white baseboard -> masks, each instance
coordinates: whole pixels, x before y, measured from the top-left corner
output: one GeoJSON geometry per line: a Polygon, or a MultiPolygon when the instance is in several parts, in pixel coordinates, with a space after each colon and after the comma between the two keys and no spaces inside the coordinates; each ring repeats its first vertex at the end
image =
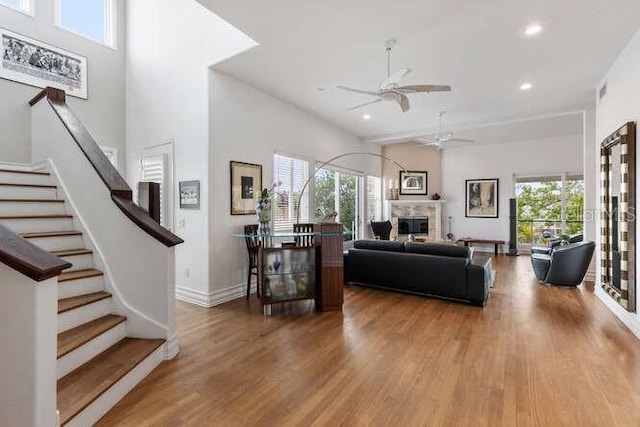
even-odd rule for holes
{"type": "Polygon", "coordinates": [[[625,310],[618,304],[596,283],[595,290],[595,294],[612,313],[638,338],[640,339],[640,319],[637,314],[631,313],[625,310]]]}
{"type": "MultiPolygon", "coordinates": [[[[240,284],[226,288],[214,291],[209,293],[179,286],[176,286],[176,299],[208,308],[236,299],[246,295],[246,284],[240,284]]],[[[251,293],[255,293],[255,284],[252,283],[251,293]]]]}
{"type": "Polygon", "coordinates": [[[174,333],[172,336],[167,339],[166,345],[166,349],[165,360],[170,360],[174,358],[179,354],[180,350],[178,340],[178,334],[174,333]]]}
{"type": "Polygon", "coordinates": [[[596,277],[596,273],[595,270],[588,270],[584,278],[584,281],[593,282],[595,282],[596,277]]]}

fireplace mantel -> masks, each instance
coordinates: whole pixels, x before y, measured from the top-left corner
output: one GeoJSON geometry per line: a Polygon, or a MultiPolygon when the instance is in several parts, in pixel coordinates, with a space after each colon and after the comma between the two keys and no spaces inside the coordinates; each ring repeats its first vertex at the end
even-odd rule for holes
{"type": "Polygon", "coordinates": [[[384,214],[385,218],[391,221],[393,228],[391,234],[392,237],[398,237],[398,217],[429,217],[429,235],[425,237],[429,240],[442,240],[442,206],[447,202],[444,200],[425,200],[419,199],[415,200],[407,199],[399,200],[387,200],[384,202],[385,210],[384,214]]]}

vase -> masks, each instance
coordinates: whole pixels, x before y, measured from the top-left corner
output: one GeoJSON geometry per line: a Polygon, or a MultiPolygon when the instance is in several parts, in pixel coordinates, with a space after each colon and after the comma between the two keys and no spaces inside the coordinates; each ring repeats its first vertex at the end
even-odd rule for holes
{"type": "Polygon", "coordinates": [[[257,233],[262,235],[266,235],[270,234],[270,221],[259,221],[257,233]]]}

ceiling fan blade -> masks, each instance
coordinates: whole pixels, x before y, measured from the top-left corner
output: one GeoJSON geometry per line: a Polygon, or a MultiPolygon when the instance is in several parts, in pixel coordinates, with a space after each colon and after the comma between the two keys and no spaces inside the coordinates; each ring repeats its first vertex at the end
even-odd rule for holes
{"type": "Polygon", "coordinates": [[[411,72],[411,69],[405,68],[397,71],[388,77],[382,82],[380,86],[380,90],[383,91],[391,88],[397,85],[405,76],[411,72]]]}
{"type": "Polygon", "coordinates": [[[467,139],[456,138],[452,138],[447,141],[447,142],[451,142],[468,143],[475,143],[475,140],[467,139]]]}
{"type": "Polygon", "coordinates": [[[445,133],[441,133],[434,136],[434,139],[440,142],[447,142],[453,138],[453,133],[449,132],[445,133]]]}
{"type": "Polygon", "coordinates": [[[339,89],[356,93],[369,95],[374,96],[379,96],[379,93],[371,91],[362,90],[348,87],[339,85],[334,86],[338,89],[339,89]]]}
{"type": "Polygon", "coordinates": [[[376,100],[362,104],[357,105],[353,107],[347,109],[347,111],[351,111],[359,108],[374,104],[382,101],[382,98],[381,98],[376,99],[376,100]]]}
{"type": "Polygon", "coordinates": [[[409,99],[406,95],[402,94],[396,94],[396,100],[400,106],[402,110],[403,113],[409,111],[410,107],[410,103],[409,99]]]}
{"type": "Polygon", "coordinates": [[[444,92],[451,91],[451,86],[445,85],[408,85],[406,86],[402,86],[397,88],[398,91],[415,92],[419,93],[424,92],[428,93],[431,92],[444,92]]]}

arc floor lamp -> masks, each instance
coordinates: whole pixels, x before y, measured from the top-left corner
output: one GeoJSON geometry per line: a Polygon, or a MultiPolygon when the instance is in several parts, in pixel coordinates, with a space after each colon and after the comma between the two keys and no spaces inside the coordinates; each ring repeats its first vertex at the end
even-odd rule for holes
{"type": "Polygon", "coordinates": [[[315,169],[313,173],[309,175],[303,186],[297,201],[296,212],[296,223],[300,223],[300,210],[302,198],[311,180],[314,179],[317,172],[324,167],[339,159],[350,156],[359,155],[368,155],[372,156],[377,157],[390,162],[394,164],[402,171],[406,172],[408,170],[406,168],[394,160],[386,156],[380,154],[368,152],[348,152],[335,156],[315,167],[315,169]]]}

